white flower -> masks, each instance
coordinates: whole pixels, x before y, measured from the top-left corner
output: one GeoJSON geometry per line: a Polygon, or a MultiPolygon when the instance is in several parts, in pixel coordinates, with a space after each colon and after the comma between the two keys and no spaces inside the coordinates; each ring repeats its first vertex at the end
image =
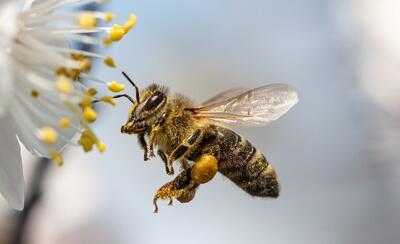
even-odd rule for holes
{"type": "MultiPolygon", "coordinates": [[[[124,26],[115,25],[111,27],[97,27],[97,21],[112,21],[112,14],[99,12],[67,12],[57,13],[56,10],[81,4],[96,1],[90,0],[46,0],[26,1],[23,10],[19,10],[18,0],[0,1],[0,192],[14,209],[22,210],[24,202],[24,184],[19,144],[17,139],[31,152],[39,156],[51,158],[58,164],[62,164],[62,158],[59,153],[67,144],[75,144],[72,140],[77,134],[81,134],[79,141],[85,151],[90,151],[94,145],[101,152],[105,150],[105,145],[99,141],[88,125],[96,119],[96,114],[91,107],[91,102],[96,93],[93,88],[87,89],[79,81],[83,80],[104,82],[87,74],[91,64],[90,58],[102,58],[105,64],[112,67],[116,66],[111,57],[69,48],[69,42],[82,43],[93,45],[108,45],[121,39],[136,23],[136,18],[133,14],[124,26]],[[102,40],[95,36],[88,33],[105,32],[109,34],[102,40]],[[78,24],[67,24],[72,20],[78,24]]],[[[104,101],[115,103],[110,97],[102,97],[104,101]]]]}

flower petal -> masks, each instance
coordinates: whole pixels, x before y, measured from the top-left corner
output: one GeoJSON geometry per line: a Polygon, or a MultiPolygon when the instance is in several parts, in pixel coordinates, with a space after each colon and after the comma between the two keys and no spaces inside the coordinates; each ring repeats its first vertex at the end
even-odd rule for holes
{"type": "Polygon", "coordinates": [[[16,137],[15,128],[12,121],[9,117],[3,116],[5,117],[0,118],[0,191],[11,207],[12,207],[18,210],[22,210],[24,205],[24,182],[21,158],[20,151],[20,147],[16,137]]]}
{"type": "Polygon", "coordinates": [[[54,76],[36,73],[35,76],[29,76],[33,71],[24,70],[26,72],[18,73],[17,78],[18,79],[13,107],[11,113],[17,126],[17,133],[18,137],[27,149],[31,152],[42,157],[50,157],[51,152],[58,152],[64,148],[74,137],[78,132],[80,128],[80,122],[67,108],[58,92],[51,90],[47,90],[33,84],[36,82],[40,82],[41,78],[50,82],[57,78],[54,76]],[[49,145],[40,140],[36,135],[38,131],[44,127],[50,127],[56,130],[58,135],[58,140],[53,144],[49,145]],[[69,128],[62,128],[59,124],[60,120],[66,118],[71,122],[69,128]],[[39,95],[35,98],[30,95],[32,90],[36,90],[39,95]],[[36,79],[38,80],[30,83],[31,79],[36,79]]]}
{"type": "Polygon", "coordinates": [[[16,1],[9,1],[0,3],[0,61],[0,116],[5,115],[5,110],[6,104],[10,98],[13,84],[12,79],[12,73],[14,73],[9,70],[13,67],[12,60],[9,56],[7,48],[6,48],[12,40],[16,32],[16,28],[15,24],[16,22],[15,18],[17,9],[16,8],[16,1]]]}

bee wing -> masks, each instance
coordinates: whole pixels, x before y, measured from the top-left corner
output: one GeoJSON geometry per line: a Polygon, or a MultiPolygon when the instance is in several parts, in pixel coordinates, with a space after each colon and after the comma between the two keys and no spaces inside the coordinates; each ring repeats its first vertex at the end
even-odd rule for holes
{"type": "Polygon", "coordinates": [[[296,90],[285,84],[272,84],[249,90],[236,96],[223,99],[214,98],[214,103],[208,103],[204,106],[197,108],[189,109],[194,112],[194,116],[198,118],[208,118],[220,122],[237,124],[247,126],[255,126],[264,125],[277,119],[287,112],[292,107],[298,102],[298,96],[296,90]]]}
{"type": "Polygon", "coordinates": [[[247,89],[243,88],[231,88],[233,89],[226,90],[220,93],[219,93],[206,101],[205,100],[202,104],[202,106],[206,106],[214,104],[219,102],[224,101],[231,98],[241,94],[247,91],[247,89]]]}

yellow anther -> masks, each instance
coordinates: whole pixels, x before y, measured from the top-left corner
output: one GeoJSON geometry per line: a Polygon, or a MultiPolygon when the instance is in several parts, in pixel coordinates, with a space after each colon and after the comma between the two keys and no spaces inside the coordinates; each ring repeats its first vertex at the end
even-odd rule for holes
{"type": "Polygon", "coordinates": [[[93,139],[93,136],[90,131],[86,130],[84,131],[83,131],[78,142],[82,147],[85,152],[88,152],[92,150],[94,145],[96,141],[94,137],[93,139]]]}
{"type": "Polygon", "coordinates": [[[39,139],[43,142],[47,144],[53,144],[57,142],[58,137],[57,133],[55,129],[51,127],[44,127],[39,130],[37,135],[39,139]]]}
{"type": "Polygon", "coordinates": [[[73,52],[75,53],[71,53],[70,56],[73,60],[79,61],[84,59],[85,58],[87,57],[83,54],[78,52],[73,52]]]}
{"type": "Polygon", "coordinates": [[[93,101],[93,97],[87,94],[85,94],[82,99],[80,103],[79,102],[79,106],[83,109],[87,107],[90,107],[91,106],[93,101]]]}
{"type": "Polygon", "coordinates": [[[116,104],[116,101],[113,97],[109,96],[104,96],[100,98],[101,101],[111,104],[113,106],[117,105],[116,104]]]}
{"type": "Polygon", "coordinates": [[[113,41],[118,41],[122,39],[125,34],[125,30],[122,26],[115,24],[112,29],[109,33],[109,38],[113,41]]]}
{"type": "Polygon", "coordinates": [[[49,156],[50,156],[50,157],[54,162],[58,167],[59,165],[59,167],[63,165],[63,159],[61,155],[57,152],[51,152],[49,156]]]}
{"type": "Polygon", "coordinates": [[[131,14],[129,19],[124,25],[124,29],[127,34],[131,28],[132,29],[136,24],[137,20],[137,19],[136,15],[132,14],[131,14]]]}
{"type": "Polygon", "coordinates": [[[104,20],[108,22],[112,21],[114,17],[112,13],[110,12],[108,13],[106,13],[104,17],[104,20]]]}
{"type": "Polygon", "coordinates": [[[31,92],[31,96],[35,98],[37,98],[39,96],[39,92],[37,90],[33,89],[31,92]]]}
{"type": "Polygon", "coordinates": [[[107,148],[106,144],[102,143],[103,142],[98,142],[97,141],[96,146],[100,153],[101,153],[105,152],[107,148]]]}
{"type": "Polygon", "coordinates": [[[90,96],[94,96],[98,93],[96,89],[94,88],[89,88],[86,92],[86,94],[90,96]]]}
{"type": "Polygon", "coordinates": [[[81,68],[83,71],[87,71],[90,70],[91,66],[91,61],[88,59],[86,58],[82,60],[81,63],[81,68]]]}
{"type": "Polygon", "coordinates": [[[116,64],[115,62],[111,56],[106,56],[104,59],[104,63],[110,67],[114,68],[118,66],[116,64]]]}
{"type": "Polygon", "coordinates": [[[58,122],[59,126],[62,128],[69,128],[71,125],[71,121],[67,118],[61,118],[58,122]]]}
{"type": "Polygon", "coordinates": [[[69,73],[68,77],[71,78],[71,79],[77,81],[80,76],[81,70],[79,69],[71,69],[69,73]]]}
{"type": "Polygon", "coordinates": [[[97,20],[95,15],[91,13],[87,12],[88,13],[81,13],[78,17],[77,21],[79,26],[85,28],[92,28],[96,26],[97,24],[97,20]]]}
{"type": "Polygon", "coordinates": [[[70,80],[64,76],[59,76],[56,82],[57,86],[59,91],[66,94],[71,94],[73,92],[74,88],[70,80]]]}
{"type": "Polygon", "coordinates": [[[103,44],[107,47],[112,44],[113,41],[108,37],[103,39],[103,44]]]}
{"type": "Polygon", "coordinates": [[[56,69],[56,73],[57,75],[61,75],[68,76],[68,71],[66,67],[60,67],[56,69]]]}
{"type": "Polygon", "coordinates": [[[83,111],[83,115],[85,120],[90,123],[95,121],[97,119],[97,115],[95,111],[89,106],[88,106],[86,107],[85,107],[83,111]]]}
{"type": "Polygon", "coordinates": [[[117,83],[116,81],[111,81],[113,82],[108,83],[108,89],[113,92],[120,92],[124,90],[125,89],[125,85],[117,83]]]}

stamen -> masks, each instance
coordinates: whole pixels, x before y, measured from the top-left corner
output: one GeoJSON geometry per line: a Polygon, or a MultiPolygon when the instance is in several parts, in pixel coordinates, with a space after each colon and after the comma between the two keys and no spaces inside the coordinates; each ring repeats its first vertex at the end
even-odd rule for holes
{"type": "Polygon", "coordinates": [[[114,41],[118,41],[121,40],[126,33],[124,27],[120,26],[121,25],[114,24],[110,32],[109,31],[109,36],[110,40],[114,41]]]}
{"type": "Polygon", "coordinates": [[[107,12],[104,16],[104,20],[108,22],[112,21],[114,17],[112,13],[110,11],[108,14],[107,12]]]}
{"type": "Polygon", "coordinates": [[[60,127],[66,129],[64,128],[69,128],[71,125],[71,121],[67,118],[61,118],[58,123],[60,127]]]}
{"type": "Polygon", "coordinates": [[[100,153],[101,153],[105,152],[107,147],[105,146],[107,145],[102,142],[98,142],[97,144],[96,142],[96,146],[100,153]]]}
{"type": "Polygon", "coordinates": [[[58,90],[63,93],[68,95],[74,92],[74,88],[71,81],[64,76],[59,76],[56,82],[58,90]]]}
{"type": "Polygon", "coordinates": [[[107,103],[113,106],[117,105],[116,104],[116,101],[113,97],[109,96],[104,96],[100,98],[100,101],[107,103]]]}
{"type": "Polygon", "coordinates": [[[136,24],[137,20],[137,19],[136,15],[132,14],[131,14],[129,19],[124,25],[124,29],[127,34],[131,28],[132,29],[136,24]]]}
{"type": "Polygon", "coordinates": [[[51,127],[42,127],[37,133],[37,137],[43,142],[50,145],[56,143],[57,139],[58,139],[58,135],[55,129],[51,127]]]}
{"type": "Polygon", "coordinates": [[[92,81],[103,84],[103,85],[107,85],[108,84],[107,82],[95,77],[89,75],[85,73],[82,73],[80,77],[82,79],[89,80],[87,81],[92,81]]]}
{"type": "Polygon", "coordinates": [[[108,84],[108,89],[111,91],[117,93],[115,92],[120,92],[124,90],[125,89],[125,85],[117,83],[116,81],[113,81],[108,84]]]}
{"type": "Polygon", "coordinates": [[[96,113],[91,107],[88,106],[84,108],[83,112],[83,116],[86,121],[90,123],[94,122],[97,118],[97,114],[96,113]]]}
{"type": "Polygon", "coordinates": [[[96,26],[97,25],[97,21],[96,17],[93,13],[87,12],[83,12],[78,16],[78,20],[77,21],[79,26],[83,27],[84,28],[92,28],[96,26]]]}
{"type": "Polygon", "coordinates": [[[110,67],[114,68],[118,66],[117,65],[111,56],[106,56],[104,59],[104,63],[110,67]]]}
{"type": "Polygon", "coordinates": [[[98,93],[96,89],[94,88],[89,88],[86,93],[88,93],[86,94],[92,97],[96,95],[98,93]]]}
{"type": "Polygon", "coordinates": [[[32,88],[31,95],[32,97],[37,98],[39,96],[39,92],[37,90],[33,89],[32,88]]]}
{"type": "Polygon", "coordinates": [[[54,162],[57,166],[61,167],[63,164],[63,159],[61,155],[59,154],[61,153],[55,152],[51,152],[49,156],[50,156],[50,157],[54,162]]]}

